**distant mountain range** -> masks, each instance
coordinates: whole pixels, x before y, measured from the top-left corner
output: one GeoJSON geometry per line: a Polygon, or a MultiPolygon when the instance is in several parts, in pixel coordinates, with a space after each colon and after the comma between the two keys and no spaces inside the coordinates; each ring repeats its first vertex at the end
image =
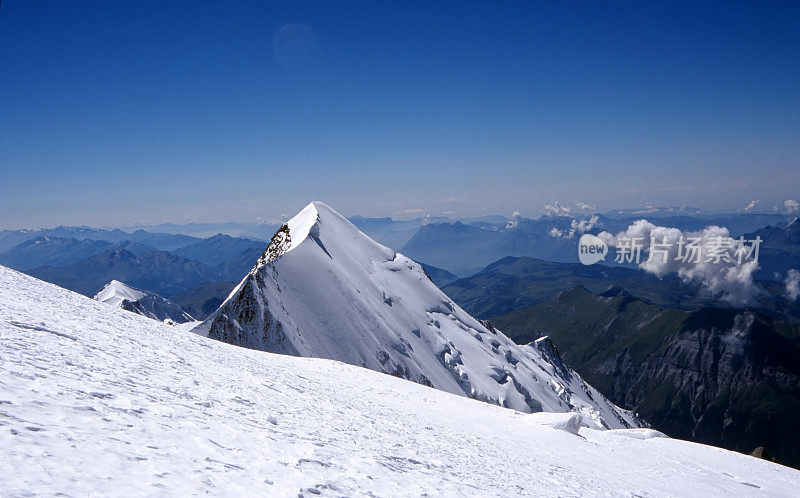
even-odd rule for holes
{"type": "Polygon", "coordinates": [[[771,226],[767,226],[759,229],[745,237],[751,239],[759,236],[763,240],[762,247],[779,251],[790,252],[800,252],[800,218],[794,220],[791,224],[784,228],[771,226]]]}
{"type": "MultiPolygon", "coordinates": [[[[617,232],[623,231],[637,220],[647,216],[629,216],[613,218],[603,215],[582,215],[578,216],[543,216],[538,219],[512,218],[502,223],[478,222],[463,223],[459,221],[432,223],[421,226],[400,250],[414,259],[427,262],[462,276],[471,275],[503,256],[528,257],[559,262],[577,262],[577,241],[582,233],[617,232]]],[[[671,216],[662,217],[652,220],[660,226],[677,228],[683,231],[698,231],[710,225],[727,227],[734,236],[743,235],[771,223],[778,229],[786,225],[788,219],[783,215],[767,215],[744,214],[713,217],[671,216]]]]}
{"type": "Polygon", "coordinates": [[[41,235],[21,243],[5,253],[0,254],[0,264],[22,271],[46,265],[57,267],[65,267],[97,254],[116,249],[125,249],[135,254],[139,254],[156,250],[150,246],[128,241],[114,243],[102,240],[85,239],[81,240],[73,238],[45,236],[41,235]]]}
{"type": "MultiPolygon", "coordinates": [[[[152,234],[97,230],[80,227],[75,228],[59,227],[53,232],[89,238],[78,238],[39,234],[0,254],[0,264],[22,271],[88,296],[95,295],[110,279],[122,281],[146,291],[173,298],[180,294],[184,305],[191,309],[190,313],[202,319],[217,308],[230,291],[230,281],[237,281],[249,271],[266,246],[266,242],[220,234],[204,239],[180,236],[170,241],[169,234],[152,234]],[[156,241],[160,245],[190,240],[190,244],[168,251],[160,251],[151,246],[126,240],[117,242],[96,239],[96,237],[120,238],[126,236],[134,236],[140,240],[156,241]]],[[[431,265],[423,265],[431,278],[440,287],[459,278],[455,274],[431,265]]]]}
{"type": "Polygon", "coordinates": [[[684,307],[697,306],[708,302],[698,295],[697,288],[683,283],[675,275],[659,278],[637,269],[607,266],[599,264],[587,266],[577,263],[561,263],[526,257],[507,257],[493,263],[474,275],[449,283],[441,289],[470,313],[481,318],[489,318],[548,300],[560,292],[581,284],[595,292],[601,292],[618,285],[631,289],[657,304],[684,307]]]}
{"type": "Polygon", "coordinates": [[[566,257],[573,257],[577,260],[576,250],[571,250],[573,242],[515,229],[490,230],[457,222],[432,224],[421,227],[400,251],[416,260],[424,261],[459,275],[470,275],[496,260],[498,255],[521,256],[534,256],[546,259],[562,259],[566,257]]]}
{"type": "MultiPolygon", "coordinates": [[[[523,257],[508,257],[495,262],[472,276],[457,280],[443,286],[442,290],[467,311],[481,319],[490,319],[531,305],[548,301],[561,292],[580,285],[595,293],[601,293],[614,288],[625,288],[642,299],[659,306],[687,310],[703,307],[729,308],[730,304],[718,300],[717,296],[708,294],[698,282],[684,282],[677,274],[668,274],[660,278],[639,269],[607,266],[600,264],[588,266],[575,263],[562,263],[523,257]]],[[[760,313],[782,319],[800,323],[800,299],[792,299],[787,294],[785,282],[774,279],[755,281],[760,293],[757,299],[757,308],[760,313]]]]}
{"type": "MultiPolygon", "coordinates": [[[[688,230],[698,230],[710,225],[726,226],[735,236],[754,232],[764,227],[774,231],[783,229],[788,223],[785,215],[764,214],[705,215],[696,210],[640,210],[638,215],[633,213],[582,214],[559,216],[543,216],[537,219],[517,217],[489,216],[452,221],[444,217],[423,217],[411,220],[354,216],[348,219],[363,232],[380,243],[399,250],[413,258],[461,276],[471,275],[504,256],[525,256],[560,262],[577,262],[576,246],[578,235],[584,231],[591,233],[606,230],[613,233],[626,229],[634,220],[651,217],[660,225],[688,230]]],[[[112,243],[131,242],[166,251],[213,266],[223,263],[248,246],[262,244],[275,232],[279,225],[274,223],[232,223],[215,223],[165,224],[114,229],[62,226],[46,229],[0,231],[0,257],[20,244],[41,237],[104,241],[112,243]],[[186,246],[203,241],[199,256],[186,246]],[[213,243],[219,243],[216,253],[212,248],[213,243]]],[[[60,266],[78,261],[74,256],[36,264],[22,259],[14,260],[14,267],[34,268],[41,265],[60,266]]],[[[769,249],[787,251],[781,245],[769,249]]]]}
{"type": "Polygon", "coordinates": [[[143,230],[152,233],[179,234],[188,235],[197,238],[208,238],[220,233],[235,237],[239,237],[267,241],[280,225],[280,223],[272,222],[253,222],[249,223],[235,222],[209,223],[198,223],[194,222],[185,224],[165,223],[150,225],[138,225],[120,228],[128,233],[143,230]]]}
{"type": "Polygon", "coordinates": [[[243,253],[252,254],[254,250],[260,254],[266,246],[265,242],[245,238],[229,236],[219,233],[208,238],[200,240],[185,246],[176,249],[170,252],[176,255],[184,258],[198,261],[209,266],[216,266],[227,263],[243,253]]]}
{"type": "Polygon", "coordinates": [[[414,235],[421,227],[431,224],[439,223],[447,221],[446,217],[418,218],[411,220],[394,220],[390,218],[368,218],[359,216],[355,216],[347,219],[364,233],[380,243],[389,247],[396,249],[403,247],[414,235]]]}
{"type": "MultiPolygon", "coordinates": [[[[538,219],[492,216],[449,223],[443,218],[420,218],[404,221],[382,218],[351,217],[351,222],[369,235],[393,248],[402,244],[402,253],[423,264],[433,281],[475,316],[491,317],[551,298],[555,293],[579,284],[599,293],[611,286],[622,286],[658,305],[684,308],[715,303],[674,276],[658,279],[637,269],[597,265],[585,268],[577,264],[577,233],[568,236],[579,219],[588,232],[622,230],[641,215],[619,214],[590,216],[543,216],[538,219]]],[[[126,281],[145,290],[172,297],[208,282],[236,281],[251,268],[253,262],[261,253],[267,242],[217,233],[203,240],[186,234],[155,233],[139,229],[132,232],[64,226],[51,229],[0,231],[0,257],[0,264],[27,272],[90,296],[111,279],[126,281]],[[144,255],[166,250],[172,255],[148,256],[144,255]],[[134,257],[119,253],[120,248],[134,257]]],[[[767,291],[764,307],[791,317],[800,317],[800,304],[781,299],[783,280],[790,269],[800,268],[800,220],[788,224],[784,215],[691,215],[670,210],[650,214],[660,224],[693,231],[711,224],[729,225],[734,233],[769,221],[773,224],[744,233],[746,238],[761,237],[760,268],[756,275],[767,291]]],[[[267,230],[272,224],[219,224],[158,225],[158,230],[181,227],[199,232],[215,228],[267,230]]]]}
{"type": "Polygon", "coordinates": [[[784,228],[772,226],[767,226],[745,235],[745,239],[752,240],[759,236],[762,240],[760,249],[759,260],[760,269],[756,274],[759,279],[766,280],[779,280],[785,277],[788,270],[793,269],[800,269],[800,219],[795,219],[790,225],[784,228]]]}
{"type": "MultiPolygon", "coordinates": [[[[263,241],[267,241],[283,222],[264,222],[246,223],[236,222],[214,223],[191,223],[185,224],[165,223],[154,225],[140,225],[120,228],[128,233],[143,230],[153,233],[182,234],[200,238],[207,238],[220,233],[235,237],[241,237],[263,241]]],[[[390,247],[397,248],[402,247],[421,226],[428,224],[448,221],[447,217],[422,217],[410,220],[395,220],[391,218],[371,218],[360,216],[354,216],[349,219],[352,223],[369,236],[390,247]]],[[[499,215],[485,218],[496,223],[503,223],[506,218],[499,215]]]]}
{"type": "Polygon", "coordinates": [[[222,303],[227,297],[236,284],[233,282],[205,282],[195,288],[172,297],[171,301],[179,306],[198,320],[203,320],[219,308],[222,303]]]}
{"type": "Polygon", "coordinates": [[[138,230],[131,233],[118,229],[109,230],[86,227],[75,227],[60,226],[50,229],[14,230],[6,230],[0,231],[0,254],[4,253],[22,243],[38,237],[47,237],[70,238],[78,240],[98,240],[115,243],[126,241],[137,243],[149,246],[159,250],[171,251],[200,240],[199,238],[189,236],[181,234],[153,233],[142,230],[138,230]]]}
{"type": "Polygon", "coordinates": [[[144,289],[162,296],[170,297],[196,287],[203,282],[221,280],[214,269],[199,262],[182,258],[166,251],[151,251],[137,255],[125,249],[116,249],[95,255],[63,268],[44,266],[25,271],[30,275],[88,296],[93,296],[107,283],[112,280],[121,280],[137,288],[144,289]]]}
{"type": "Polygon", "coordinates": [[[130,233],[119,230],[106,230],[83,227],[57,227],[53,229],[0,232],[0,246],[21,240],[18,244],[0,254],[0,264],[22,271],[88,296],[94,295],[110,280],[119,280],[149,292],[169,297],[185,292],[207,282],[237,280],[250,269],[253,260],[263,252],[266,242],[220,234],[204,239],[178,234],[151,233],[140,230],[130,233]]]}
{"type": "Polygon", "coordinates": [[[712,308],[681,310],[660,307],[638,298],[617,287],[596,295],[581,286],[558,294],[554,299],[494,318],[492,322],[519,343],[524,344],[546,334],[551,338],[572,367],[613,402],[639,413],[657,429],[671,436],[746,452],[762,446],[782,463],[800,468],[800,429],[796,423],[800,407],[800,324],[787,322],[756,311],[712,308]]]}

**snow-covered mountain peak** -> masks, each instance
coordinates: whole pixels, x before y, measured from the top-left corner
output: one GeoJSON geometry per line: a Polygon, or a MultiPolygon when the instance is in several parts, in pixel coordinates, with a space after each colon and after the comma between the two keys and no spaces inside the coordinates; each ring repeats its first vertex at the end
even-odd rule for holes
{"type": "Polygon", "coordinates": [[[120,307],[123,301],[126,300],[133,302],[137,301],[145,296],[146,292],[133,288],[115,279],[106,284],[98,294],[94,296],[94,299],[105,303],[115,307],[120,307]]]}
{"type": "Polygon", "coordinates": [[[496,329],[488,327],[469,315],[433,284],[420,265],[405,256],[375,242],[327,205],[314,201],[278,230],[258,262],[215,313],[194,330],[198,333],[236,345],[283,354],[333,359],[361,366],[450,392],[525,412],[580,412],[597,427],[621,428],[643,424],[632,414],[613,405],[572,371],[538,347],[518,346],[496,329]]]}
{"type": "Polygon", "coordinates": [[[102,290],[94,296],[94,299],[114,307],[126,310],[160,321],[168,320],[178,323],[185,323],[194,321],[193,317],[184,311],[176,304],[156,294],[137,289],[115,279],[104,286],[102,290]]]}
{"type": "Polygon", "coordinates": [[[285,250],[287,252],[295,248],[302,242],[306,240],[313,228],[318,227],[320,220],[320,210],[318,205],[325,206],[321,203],[313,202],[309,204],[295,216],[286,222],[286,227],[288,227],[291,237],[285,250]]]}
{"type": "Polygon", "coordinates": [[[357,247],[361,249],[360,253],[381,258],[394,257],[394,251],[383,246],[369,238],[344,217],[322,202],[315,201],[310,203],[295,216],[285,223],[273,236],[268,246],[252,271],[254,271],[277,258],[295,249],[304,243],[317,245],[332,258],[331,249],[338,250],[342,249],[348,251],[352,248],[357,247]]]}

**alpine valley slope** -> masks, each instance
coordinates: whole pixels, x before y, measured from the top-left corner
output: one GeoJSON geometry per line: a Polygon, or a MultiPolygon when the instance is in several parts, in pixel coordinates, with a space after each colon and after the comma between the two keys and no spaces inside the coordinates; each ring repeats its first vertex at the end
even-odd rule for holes
{"type": "Polygon", "coordinates": [[[616,407],[569,368],[547,338],[521,347],[494,328],[489,328],[466,313],[434,285],[417,263],[391,249],[378,244],[325,204],[313,201],[276,233],[261,258],[215,313],[193,331],[235,345],[277,353],[338,360],[396,376],[448,392],[526,412],[580,412],[586,424],[599,428],[641,427],[646,425],[632,413],[616,407]]]}
{"type": "Polygon", "coordinates": [[[161,321],[170,320],[176,323],[185,323],[194,321],[193,317],[184,311],[177,305],[166,299],[156,294],[134,288],[116,280],[111,280],[93,299],[115,307],[120,308],[150,318],[161,321]]]}
{"type": "Polygon", "coordinates": [[[0,478],[2,495],[133,496],[153,495],[278,496],[300,495],[579,496],[621,495],[724,496],[740,495],[793,496],[800,487],[800,472],[759,459],[703,445],[665,438],[648,429],[598,431],[581,427],[579,435],[571,434],[573,414],[522,414],[335,361],[277,355],[227,345],[115,308],[0,266],[0,461],[4,462],[0,478]]]}

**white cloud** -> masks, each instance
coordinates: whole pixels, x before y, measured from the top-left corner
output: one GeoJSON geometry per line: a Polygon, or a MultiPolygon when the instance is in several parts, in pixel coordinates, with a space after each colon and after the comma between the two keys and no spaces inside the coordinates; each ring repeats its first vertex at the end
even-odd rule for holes
{"type": "Polygon", "coordinates": [[[760,201],[758,200],[751,200],[744,209],[745,212],[749,212],[753,209],[758,205],[760,201]]]}
{"type": "Polygon", "coordinates": [[[642,260],[638,266],[647,272],[660,277],[674,272],[684,281],[693,281],[702,285],[707,292],[738,307],[755,305],[755,299],[761,292],[753,280],[753,274],[759,267],[757,261],[744,259],[740,264],[734,256],[735,246],[723,251],[729,256],[718,261],[705,257],[714,243],[721,237],[726,240],[731,235],[726,227],[710,226],[698,232],[683,232],[679,229],[657,226],[645,220],[637,220],[624,231],[615,236],[605,231],[598,235],[609,247],[616,247],[619,240],[623,238],[640,240],[642,244],[642,260]],[[693,257],[687,259],[678,257],[681,236],[685,241],[696,237],[703,256],[696,261],[693,257]],[[649,258],[651,241],[655,242],[663,252],[656,252],[649,258]]]}
{"type": "Polygon", "coordinates": [[[595,211],[597,208],[597,206],[592,204],[585,203],[580,201],[576,201],[575,204],[578,209],[584,211],[595,211]]]}
{"type": "Polygon", "coordinates": [[[570,228],[568,232],[554,226],[549,232],[549,236],[553,237],[569,239],[573,238],[576,234],[580,235],[598,226],[599,218],[597,215],[593,215],[588,218],[573,219],[570,224],[570,228]]]}
{"type": "Polygon", "coordinates": [[[548,204],[544,206],[545,215],[550,217],[557,216],[568,216],[571,214],[571,210],[568,206],[563,206],[557,201],[552,204],[548,204]]]}
{"type": "Polygon", "coordinates": [[[599,218],[597,215],[593,215],[587,219],[586,218],[578,220],[579,219],[573,219],[571,223],[571,227],[573,231],[582,234],[594,228],[598,225],[599,218]]]}
{"type": "Polygon", "coordinates": [[[800,295],[800,271],[795,269],[791,269],[787,272],[787,276],[785,280],[786,293],[790,301],[795,301],[800,295]]]}
{"type": "Polygon", "coordinates": [[[793,200],[787,200],[784,202],[784,206],[788,214],[794,214],[799,212],[800,210],[800,203],[797,202],[799,201],[793,200]]]}
{"type": "Polygon", "coordinates": [[[521,214],[517,211],[515,211],[510,218],[508,223],[505,228],[508,229],[512,229],[517,227],[519,223],[519,222],[522,218],[521,214]]]}

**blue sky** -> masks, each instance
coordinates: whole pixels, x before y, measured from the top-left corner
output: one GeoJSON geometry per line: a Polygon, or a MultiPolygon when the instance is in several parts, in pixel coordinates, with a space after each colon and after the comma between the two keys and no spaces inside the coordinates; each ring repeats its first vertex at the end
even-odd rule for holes
{"type": "Polygon", "coordinates": [[[463,216],[492,213],[538,215],[545,203],[584,201],[602,210],[643,205],[697,205],[710,210],[740,211],[751,200],[761,201],[756,211],[800,197],[800,2],[672,2],[654,6],[639,2],[534,3],[414,2],[28,2],[8,0],[0,8],[0,227],[47,226],[58,224],[124,225],[136,222],[248,221],[294,213],[311,200],[323,200],[347,215],[408,217],[419,212],[463,216]]]}

